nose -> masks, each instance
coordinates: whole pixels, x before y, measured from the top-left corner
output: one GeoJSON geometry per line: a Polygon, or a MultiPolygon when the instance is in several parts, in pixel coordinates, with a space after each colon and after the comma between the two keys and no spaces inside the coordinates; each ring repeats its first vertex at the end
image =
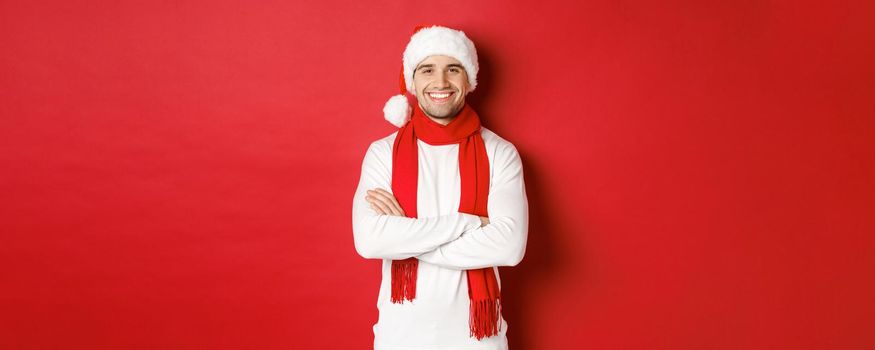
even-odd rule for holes
{"type": "Polygon", "coordinates": [[[448,80],[446,76],[446,73],[442,73],[437,75],[433,84],[436,87],[440,88],[444,88],[449,86],[448,80]]]}

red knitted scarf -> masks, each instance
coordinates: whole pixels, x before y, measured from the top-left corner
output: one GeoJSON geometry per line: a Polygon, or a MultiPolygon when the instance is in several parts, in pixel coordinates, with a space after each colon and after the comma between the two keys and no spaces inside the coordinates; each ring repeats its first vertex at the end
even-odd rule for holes
{"type": "MultiPolygon", "coordinates": [[[[461,197],[458,211],[488,218],[487,207],[489,184],[489,166],[485,145],[480,133],[481,126],[479,115],[467,103],[451,122],[445,126],[426,117],[419,107],[415,107],[410,121],[398,130],[393,149],[392,184],[393,193],[407,216],[417,218],[418,151],[417,139],[433,145],[459,144],[459,162],[461,182],[461,197]]],[[[498,283],[492,266],[480,269],[466,270],[470,303],[469,318],[470,335],[479,339],[497,334],[500,329],[500,296],[498,283]]],[[[418,259],[413,257],[406,259],[392,261],[392,281],[391,302],[402,303],[406,299],[412,301],[415,297],[418,259]]]]}

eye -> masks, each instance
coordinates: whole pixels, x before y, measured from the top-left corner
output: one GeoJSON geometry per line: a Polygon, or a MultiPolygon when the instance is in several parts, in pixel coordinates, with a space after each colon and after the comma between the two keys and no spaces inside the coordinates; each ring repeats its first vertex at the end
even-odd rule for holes
{"type": "Polygon", "coordinates": [[[420,71],[423,73],[430,73],[433,71],[429,68],[425,68],[420,71]]]}
{"type": "Polygon", "coordinates": [[[454,67],[455,68],[451,68],[450,71],[450,72],[455,73],[459,73],[460,71],[459,69],[454,67]]]}

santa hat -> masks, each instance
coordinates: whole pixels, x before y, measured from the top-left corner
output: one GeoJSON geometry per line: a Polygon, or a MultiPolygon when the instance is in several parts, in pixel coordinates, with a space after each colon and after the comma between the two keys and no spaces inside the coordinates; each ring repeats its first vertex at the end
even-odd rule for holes
{"type": "Polygon", "coordinates": [[[385,105],[383,110],[385,119],[394,125],[400,128],[410,120],[412,109],[404,93],[409,92],[415,95],[413,84],[413,73],[418,64],[429,56],[436,55],[443,55],[455,58],[460,62],[466,71],[470,86],[468,92],[473,91],[477,84],[476,76],[479,68],[476,50],[472,41],[461,31],[439,26],[417,26],[403,54],[401,73],[399,81],[400,93],[390,98],[385,105]]]}

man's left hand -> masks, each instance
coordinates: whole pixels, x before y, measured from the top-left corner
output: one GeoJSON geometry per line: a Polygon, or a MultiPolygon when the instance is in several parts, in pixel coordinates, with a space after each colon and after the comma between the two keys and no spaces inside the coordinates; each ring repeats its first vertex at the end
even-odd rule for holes
{"type": "Polygon", "coordinates": [[[375,211],[382,215],[389,215],[406,216],[400,205],[394,196],[389,192],[381,188],[367,191],[368,195],[366,199],[375,211]]]}

